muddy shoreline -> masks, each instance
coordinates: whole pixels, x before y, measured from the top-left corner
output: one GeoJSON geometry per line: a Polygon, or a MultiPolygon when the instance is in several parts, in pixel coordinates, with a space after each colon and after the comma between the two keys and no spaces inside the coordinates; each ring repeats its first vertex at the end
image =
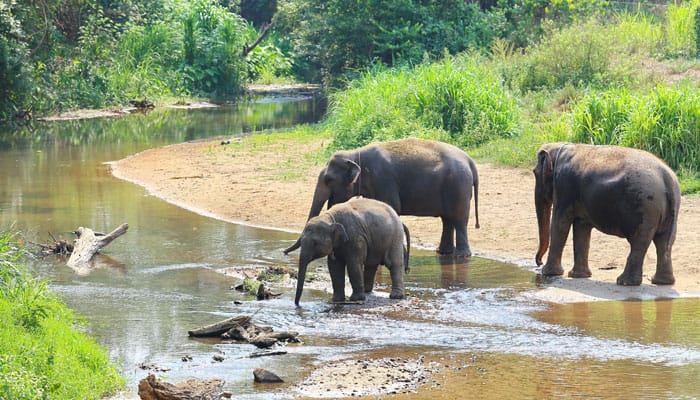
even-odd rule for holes
{"type": "MultiPolygon", "coordinates": [[[[243,140],[224,145],[218,140],[183,143],[145,151],[110,164],[115,177],[143,186],[152,195],[200,214],[230,222],[300,233],[306,218],[318,172],[322,167],[321,163],[307,156],[326,146],[327,139],[315,139],[300,144],[290,139],[282,139],[262,145],[243,140]]],[[[655,251],[651,245],[644,263],[645,282],[639,287],[622,287],[615,284],[616,277],[622,272],[629,247],[624,239],[592,232],[590,262],[593,277],[586,279],[574,279],[563,277],[548,279],[535,295],[542,300],[562,303],[584,301],[692,297],[700,297],[700,247],[696,245],[700,236],[700,197],[683,197],[676,242],[673,249],[673,256],[676,284],[671,286],[652,285],[648,280],[655,267],[655,251]]],[[[534,254],[537,248],[537,229],[532,190],[534,181],[531,171],[476,162],[481,182],[479,193],[481,229],[474,229],[474,206],[468,230],[470,244],[476,256],[514,263],[535,271],[534,254]]],[[[413,244],[421,248],[435,249],[442,228],[438,218],[403,216],[403,220],[411,231],[413,244]]],[[[563,263],[567,272],[574,263],[571,243],[565,249],[563,263]]]]}

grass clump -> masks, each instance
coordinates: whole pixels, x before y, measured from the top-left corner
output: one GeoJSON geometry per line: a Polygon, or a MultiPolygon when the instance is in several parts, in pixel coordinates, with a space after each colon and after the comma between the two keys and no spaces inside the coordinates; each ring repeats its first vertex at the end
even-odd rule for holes
{"type": "Polygon", "coordinates": [[[354,148],[373,142],[416,136],[444,141],[463,146],[470,146],[484,143],[494,138],[514,136],[517,130],[518,111],[515,101],[502,86],[499,78],[487,65],[483,57],[467,53],[454,57],[447,56],[444,60],[430,64],[422,64],[413,68],[405,68],[368,72],[352,83],[348,89],[332,95],[329,114],[325,121],[326,127],[334,135],[331,147],[338,149],[354,148]]]}
{"type": "Polygon", "coordinates": [[[106,351],[81,330],[80,320],[52,293],[48,290],[46,282],[32,277],[20,262],[23,255],[22,249],[14,239],[14,233],[0,231],[0,322],[0,399],[98,399],[122,389],[124,381],[110,361],[106,351]]]}
{"type": "Polygon", "coordinates": [[[649,94],[631,95],[626,90],[611,90],[601,94],[592,94],[583,99],[573,111],[572,139],[577,142],[600,144],[613,144],[642,149],[655,154],[666,161],[673,170],[683,170],[696,171],[700,165],[700,96],[695,88],[687,85],[669,87],[659,86],[649,94]]]}

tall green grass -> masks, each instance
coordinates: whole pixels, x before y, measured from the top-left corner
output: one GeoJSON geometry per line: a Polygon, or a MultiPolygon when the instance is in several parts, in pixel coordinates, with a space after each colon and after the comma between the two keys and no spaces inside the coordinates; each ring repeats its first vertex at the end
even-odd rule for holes
{"type": "Polygon", "coordinates": [[[678,57],[679,56],[695,56],[697,51],[696,44],[695,18],[696,10],[700,4],[699,0],[691,0],[693,1],[675,2],[668,6],[666,14],[667,19],[666,24],[666,53],[670,56],[678,57]]]}
{"type": "Polygon", "coordinates": [[[361,78],[351,83],[349,88],[332,96],[330,110],[325,123],[334,135],[333,148],[353,148],[372,142],[415,136],[441,140],[463,146],[473,146],[498,137],[509,137],[516,134],[519,112],[515,101],[504,88],[499,77],[489,65],[485,58],[472,54],[463,54],[456,57],[449,56],[439,62],[414,67],[366,72],[361,78]]]}
{"type": "Polygon", "coordinates": [[[632,95],[623,89],[591,94],[582,100],[573,111],[572,135],[574,141],[597,144],[616,144],[643,149],[653,153],[663,159],[675,170],[697,171],[700,166],[700,94],[692,84],[671,87],[659,86],[649,94],[632,95]]]}
{"type": "Polygon", "coordinates": [[[4,231],[0,235],[0,399],[99,399],[124,387],[124,381],[110,362],[108,353],[81,330],[80,320],[48,289],[45,281],[33,278],[22,264],[23,250],[15,239],[15,233],[4,231]]]}

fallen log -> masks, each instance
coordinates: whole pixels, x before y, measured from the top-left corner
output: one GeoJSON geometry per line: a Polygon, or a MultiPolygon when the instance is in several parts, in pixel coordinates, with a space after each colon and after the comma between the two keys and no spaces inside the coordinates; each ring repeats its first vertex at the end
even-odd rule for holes
{"type": "Polygon", "coordinates": [[[188,331],[188,335],[192,337],[218,337],[239,325],[250,323],[252,317],[246,316],[237,316],[209,325],[188,331]]]}
{"type": "Polygon", "coordinates": [[[194,337],[219,337],[224,340],[231,340],[253,344],[260,348],[269,348],[279,342],[299,342],[297,332],[285,331],[274,332],[272,327],[264,326],[259,326],[252,323],[252,318],[248,316],[237,316],[209,325],[188,331],[189,336],[194,337]]]}
{"type": "Polygon", "coordinates": [[[118,237],[127,232],[128,228],[128,224],[124,223],[108,234],[97,233],[88,228],[79,227],[75,234],[79,237],[73,241],[73,250],[67,263],[68,266],[75,266],[89,262],[95,254],[102,248],[106,246],[118,237]]]}

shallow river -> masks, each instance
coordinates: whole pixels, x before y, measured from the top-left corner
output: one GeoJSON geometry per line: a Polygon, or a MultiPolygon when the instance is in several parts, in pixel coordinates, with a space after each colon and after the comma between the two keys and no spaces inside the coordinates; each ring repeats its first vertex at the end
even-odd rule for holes
{"type": "MultiPolygon", "coordinates": [[[[107,232],[126,221],[130,231],[105,248],[95,269],[74,271],[62,260],[51,257],[30,262],[88,323],[88,330],[106,347],[127,378],[133,393],[139,380],[154,370],[173,383],[191,377],[225,379],[227,389],[240,398],[288,398],[301,394],[291,387],[326,361],[360,357],[421,359],[440,373],[413,393],[394,396],[398,398],[650,398],[700,398],[700,299],[587,303],[556,305],[537,302],[522,294],[537,289],[534,274],[517,266],[476,258],[465,264],[442,260],[430,252],[413,250],[406,286],[411,299],[400,304],[378,296],[363,306],[331,306],[327,292],[305,290],[300,310],[294,307],[291,288],[272,288],[282,296],[262,303],[230,289],[241,282],[216,271],[231,267],[294,265],[297,258],[284,256],[281,251],[297,237],[293,234],[240,226],[200,216],[149,196],[142,188],[113,178],[106,163],[146,149],[206,137],[231,137],[247,132],[279,128],[319,119],[324,107],[312,98],[292,101],[266,101],[201,110],[163,109],[119,118],[47,123],[35,122],[31,130],[0,128],[0,226],[20,229],[27,241],[48,243],[52,235],[72,240],[70,232],[80,225],[107,232]],[[254,346],[188,339],[187,330],[240,314],[253,315],[255,324],[300,332],[304,344],[286,346],[287,355],[249,359],[254,346]],[[252,369],[259,367],[271,369],[289,383],[278,386],[260,386],[252,383],[252,369]],[[214,362],[213,355],[223,355],[223,362],[214,362]]],[[[388,277],[385,270],[379,279],[385,284],[388,277]]]]}

